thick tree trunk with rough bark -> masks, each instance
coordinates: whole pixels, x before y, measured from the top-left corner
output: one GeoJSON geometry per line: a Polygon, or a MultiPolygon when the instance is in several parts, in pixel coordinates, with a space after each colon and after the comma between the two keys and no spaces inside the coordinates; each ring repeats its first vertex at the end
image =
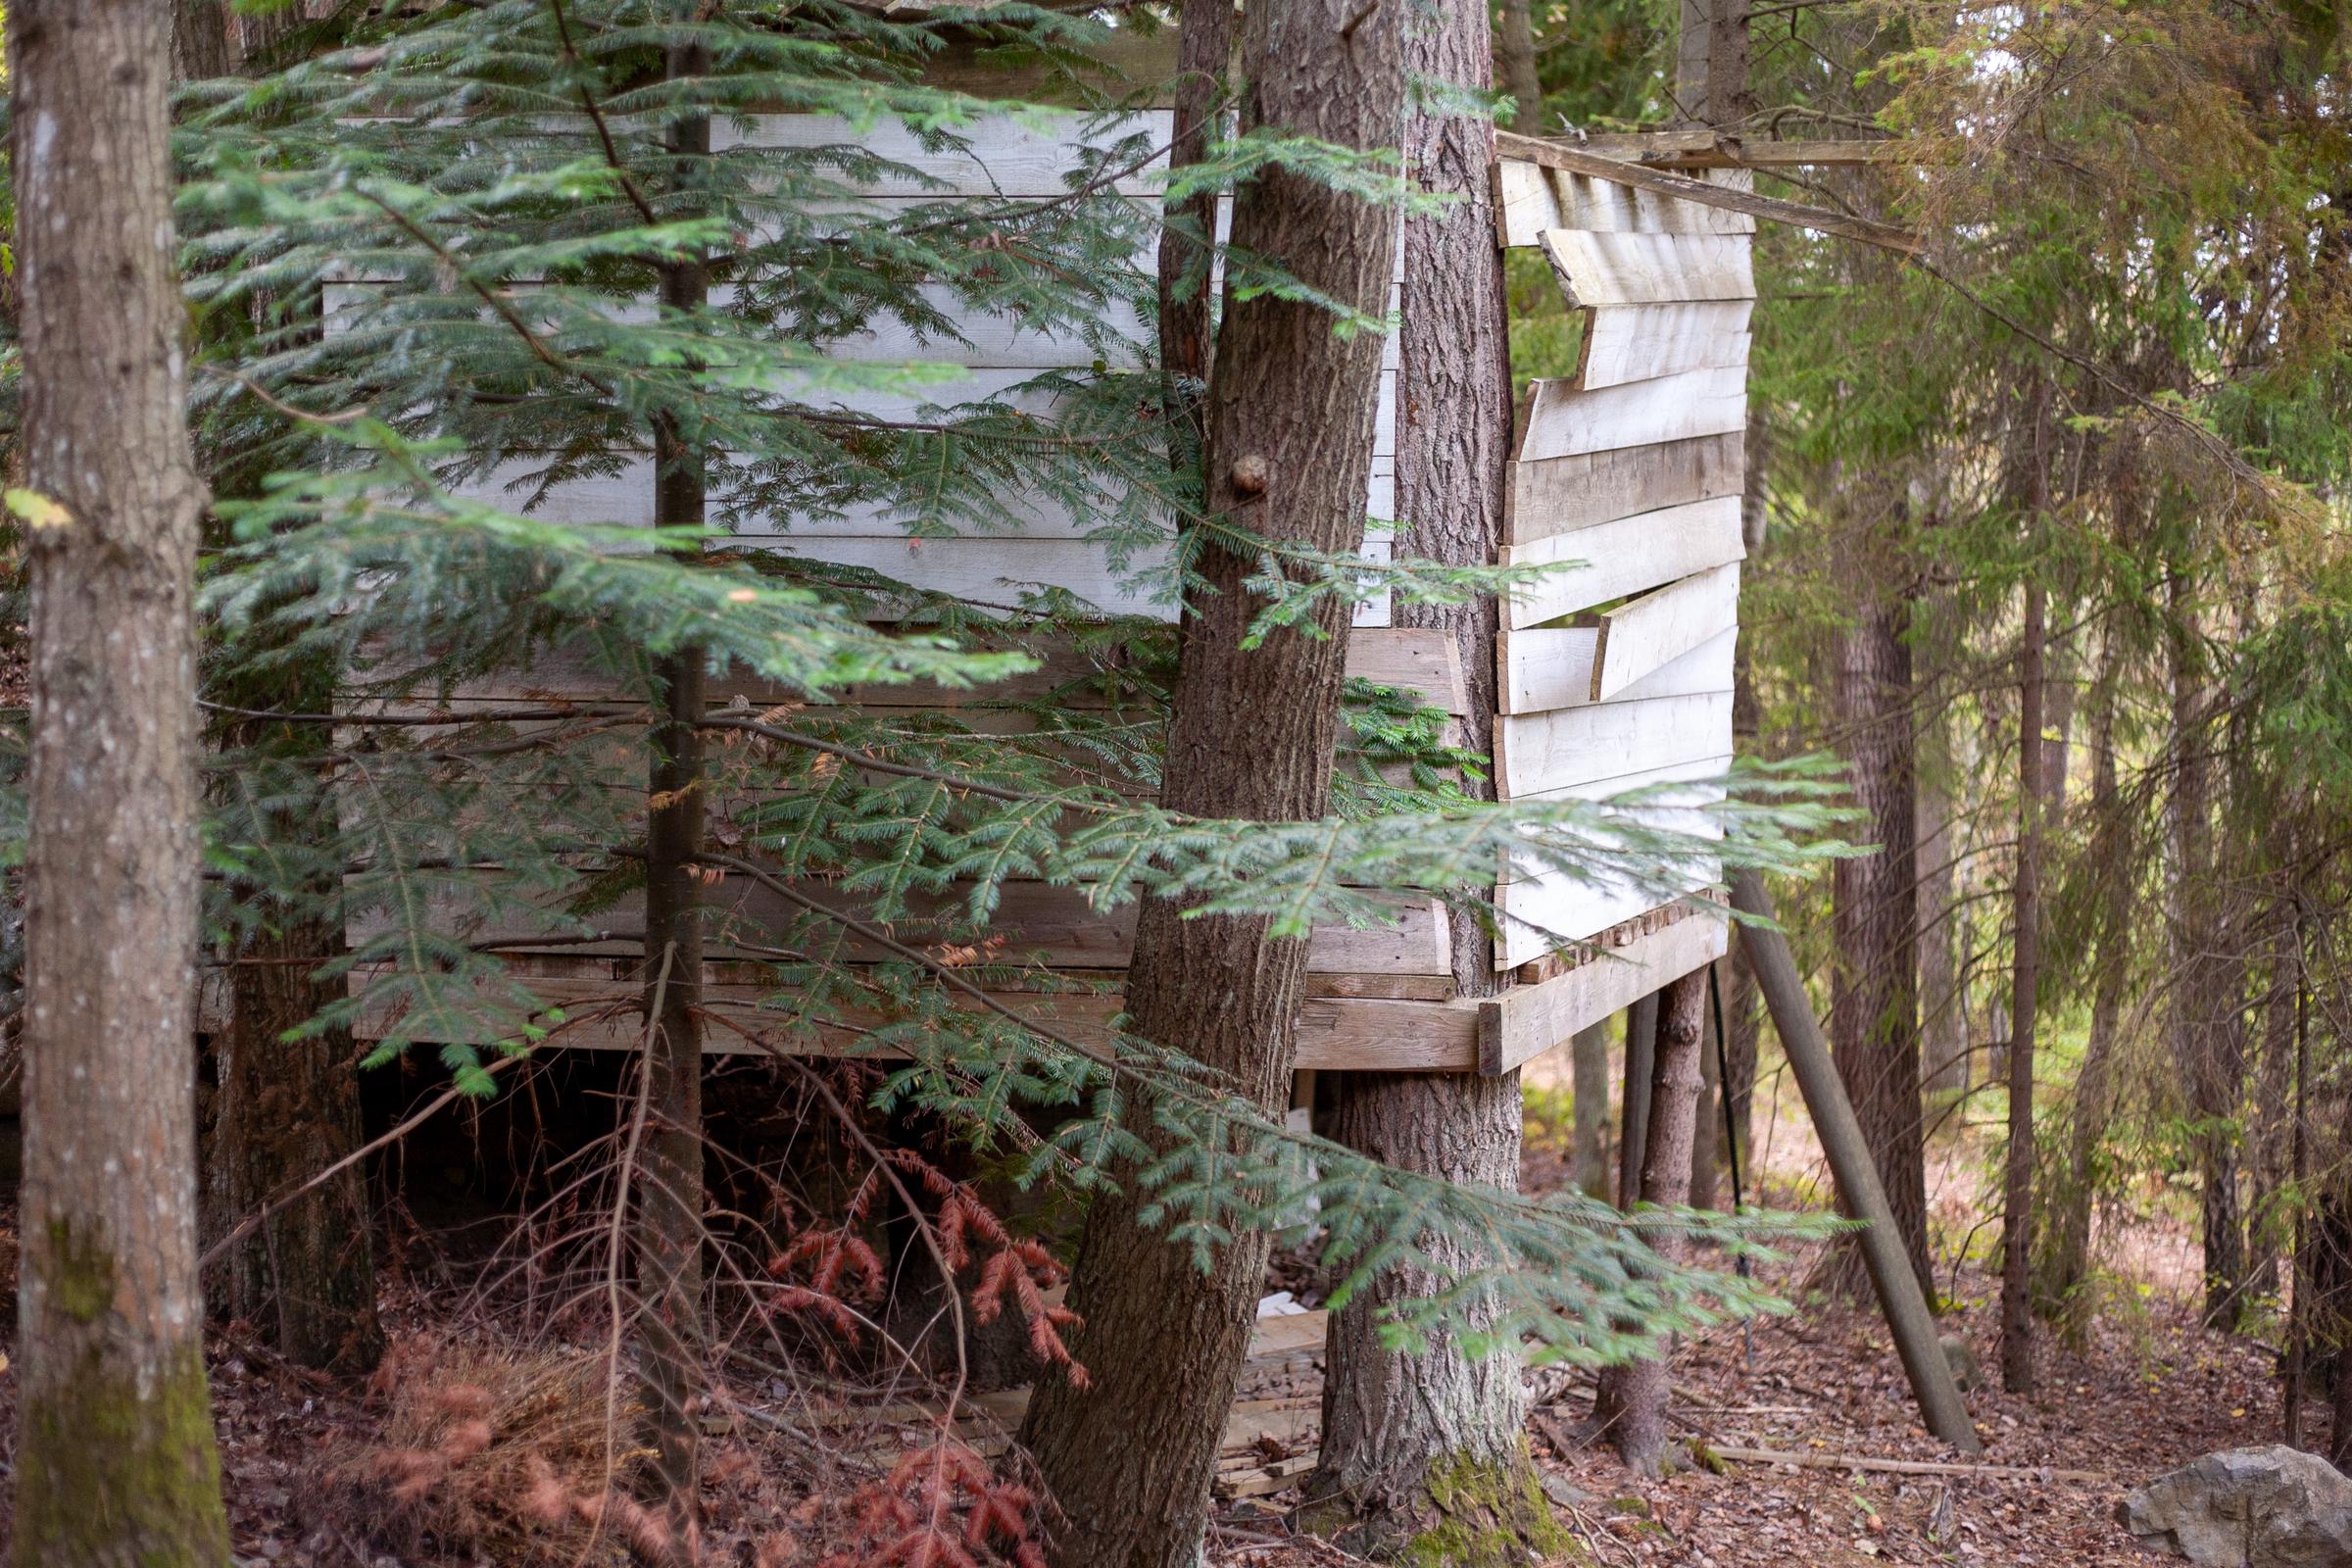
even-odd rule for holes
{"type": "Polygon", "coordinates": [[[2041,742],[2046,598],[2038,579],[2027,584],[2019,677],[2019,841],[2013,890],[2013,972],[2008,1082],[2008,1144],[2004,1167],[2002,1279],[2000,1304],[2002,1376],[2005,1393],[2031,1395],[2035,1383],[2031,1280],[2034,1216],[2034,1093],[2041,915],[2039,886],[2041,854],[2045,749],[2041,742]]]}
{"type": "Polygon", "coordinates": [[[1543,98],[1529,0],[1498,0],[1493,49],[1500,87],[1513,98],[1512,130],[1524,134],[1542,134],[1544,130],[1543,98]]]}
{"type": "MultiPolygon", "coordinates": [[[[1855,842],[1878,846],[1871,853],[1837,861],[1834,872],[1835,951],[1831,1033],[1835,1057],[1922,1288],[1935,1299],[1928,1254],[1916,992],[1914,787],[1911,659],[1905,639],[1908,603],[1902,592],[1887,583],[1884,563],[1852,563],[1851,578],[1866,595],[1838,640],[1836,689],[1854,800],[1864,818],[1849,831],[1855,842]]],[[[1825,1285],[1858,1298],[1869,1287],[1858,1250],[1847,1242],[1835,1249],[1825,1285]]]]}
{"type": "MultiPolygon", "coordinates": [[[[1236,1235],[1206,1272],[1137,1217],[1146,1197],[1130,1183],[1094,1200],[1068,1298],[1084,1324],[1071,1345],[1089,1382],[1049,1373],[1030,1405],[1022,1436],[1064,1521],[1053,1546],[1060,1568],[1181,1568],[1200,1550],[1216,1454],[1270,1245],[1262,1231],[1236,1235]]],[[[1339,335],[1328,312],[1301,301],[1227,295],[1206,404],[1205,499],[1211,513],[1253,534],[1343,554],[1360,548],[1383,348],[1377,334],[1339,335]]],[[[1309,820],[1327,811],[1350,610],[1329,599],[1316,609],[1314,631],[1279,629],[1254,648],[1243,646],[1257,601],[1243,587],[1256,561],[1209,543],[1198,563],[1210,590],[1187,605],[1161,797],[1172,810],[1216,817],[1309,820]]],[[[1140,911],[1125,1003],[1140,1035],[1184,1050],[1271,1113],[1285,1102],[1304,986],[1305,943],[1272,938],[1262,917],[1186,917],[1176,905],[1152,900],[1140,911]]],[[[1401,12],[1336,0],[1250,9],[1243,21],[1241,122],[1364,149],[1398,146],[1404,111],[1401,12]]],[[[1398,233],[1396,216],[1290,171],[1269,171],[1236,193],[1232,240],[1352,311],[1383,311],[1398,233]]]]}
{"type": "MultiPolygon", "coordinates": [[[[1660,993],[1644,1159],[1638,1189],[1640,1202],[1674,1207],[1687,1201],[1695,1105],[1700,1085],[1699,1055],[1705,1001],[1704,970],[1678,979],[1660,993]]],[[[1662,1470],[1670,1385],[1666,1361],[1660,1356],[1610,1368],[1603,1371],[1595,1398],[1594,1422],[1634,1473],[1654,1479],[1662,1470]]],[[[1688,1249],[1687,1241],[1662,1232],[1651,1245],[1662,1256],[1678,1260],[1688,1249]]]]}
{"type": "MultiPolygon", "coordinates": [[[[1525,1446],[1519,1358],[1506,1352],[1472,1361],[1449,1337],[1413,1357],[1381,1347],[1378,1316],[1387,1303],[1433,1292],[1486,1260],[1466,1248],[1432,1269],[1398,1269],[1362,1292],[1331,1319],[1319,1469],[1306,1491],[1320,1525],[1361,1554],[1406,1552],[1433,1522],[1478,1521],[1468,1560],[1516,1563],[1554,1532],[1525,1446]]],[[[1453,564],[1486,565],[1497,559],[1511,420],[1507,319],[1491,187],[1493,125],[1482,118],[1425,113],[1405,126],[1407,174],[1422,188],[1457,198],[1443,210],[1404,223],[1396,475],[1397,551],[1453,564]]],[[[1523,1123],[1519,1074],[1348,1074],[1341,1078],[1335,1134],[1343,1142],[1391,1164],[1458,1182],[1516,1189],[1523,1123]]],[[[1404,69],[1419,77],[1484,91],[1493,79],[1492,30],[1485,0],[1444,0],[1407,29],[1404,69]]],[[[1399,606],[1397,622],[1449,632],[1468,687],[1462,744],[1483,754],[1492,748],[1496,606],[1488,598],[1460,606],[1399,606]]],[[[1495,990],[1491,939],[1475,920],[1454,921],[1453,982],[1459,996],[1484,996],[1495,990]]]]}
{"type": "Polygon", "coordinates": [[[199,876],[192,590],[202,497],[184,420],[183,306],[175,283],[167,111],[171,12],[160,4],[18,2],[7,15],[16,209],[16,283],[22,295],[24,487],[44,499],[26,527],[32,590],[27,957],[15,1560],[43,1568],[171,1568],[223,1563],[228,1549],[202,1347],[196,1257],[193,1012],[199,876]]]}
{"type": "MultiPolygon", "coordinates": [[[[644,1400],[651,1428],[659,1501],[681,1536],[693,1527],[699,1510],[700,1410],[705,1356],[703,1229],[705,1178],[702,1099],[703,912],[696,859],[702,854],[706,777],[700,723],[706,709],[706,657],[690,646],[657,662],[665,717],[652,735],[645,896],[645,1047],[633,1143],[638,1158],[628,1176],[635,1189],[634,1257],[644,1349],[644,1400]]],[[[655,521],[662,528],[701,528],[707,519],[704,453],[664,418],[657,421],[655,521]]],[[[662,305],[691,311],[708,303],[709,271],[697,257],[663,267],[659,284],[662,305]]],[[[675,123],[668,136],[685,182],[710,151],[710,121],[695,117],[675,123]]],[[[666,69],[672,78],[697,76],[710,69],[708,49],[689,44],[673,50],[666,69]]]]}

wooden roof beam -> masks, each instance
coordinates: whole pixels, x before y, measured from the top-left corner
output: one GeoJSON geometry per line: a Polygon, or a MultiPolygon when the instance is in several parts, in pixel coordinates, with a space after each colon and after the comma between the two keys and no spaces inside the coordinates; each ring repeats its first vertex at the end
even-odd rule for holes
{"type": "MultiPolygon", "coordinates": [[[[1905,255],[1915,254],[1921,243],[1920,236],[1896,226],[1826,209],[1741,191],[1592,150],[1601,142],[1636,138],[1595,138],[1590,143],[1570,144],[1497,131],[1496,156],[1655,192],[1701,205],[1743,213],[1755,218],[1847,238],[1905,255]]],[[[1713,132],[1664,132],[1654,139],[1663,141],[1719,140],[1713,132]]],[[[1847,142],[1843,143],[1765,143],[1773,147],[1843,146],[1848,147],[1894,147],[1893,143],[1847,142]]],[[[1751,164],[1743,166],[1711,165],[1694,167],[1770,167],[1751,164]]]]}

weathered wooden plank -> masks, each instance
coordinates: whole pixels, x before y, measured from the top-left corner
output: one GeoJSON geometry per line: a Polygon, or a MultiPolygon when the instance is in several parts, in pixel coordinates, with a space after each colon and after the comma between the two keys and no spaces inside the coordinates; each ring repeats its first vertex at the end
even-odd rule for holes
{"type": "Polygon", "coordinates": [[[1744,430],[1746,408],[1745,366],[1712,368],[1589,391],[1578,390],[1570,380],[1547,379],[1533,381],[1517,456],[1522,463],[1569,457],[1621,448],[1642,447],[1744,430]]]}
{"type": "Polygon", "coordinates": [[[1598,704],[1579,708],[1498,717],[1494,742],[1495,774],[1500,798],[1511,800],[1541,797],[1612,776],[1711,757],[1731,751],[1731,695],[1729,691],[1598,704]]]}
{"type": "Polygon", "coordinates": [[[837,116],[794,114],[754,116],[747,123],[721,119],[712,124],[712,149],[716,155],[762,150],[837,151],[843,194],[858,196],[904,195],[1038,197],[1066,195],[1084,179],[1080,155],[1088,149],[1108,150],[1133,137],[1141,151],[1112,164],[1106,188],[1126,194],[1152,194],[1165,164],[1172,123],[1171,110],[1147,110],[1102,125],[1078,116],[1041,120],[1031,115],[987,115],[956,129],[962,146],[928,146],[905,122],[888,116],[862,125],[837,116]],[[896,167],[885,170],[870,167],[877,160],[896,167]]]}
{"type": "MultiPolygon", "coordinates": [[[[1031,881],[1004,883],[988,931],[1002,940],[1004,962],[1035,962],[1060,970],[1124,968],[1130,960],[1137,911],[1133,904],[1105,912],[1091,908],[1084,890],[1031,881]]],[[[1399,906],[1395,924],[1362,929],[1330,921],[1315,926],[1308,945],[1308,972],[1322,977],[1450,976],[1449,914],[1436,900],[1399,906]]],[[[595,928],[615,934],[603,941],[578,941],[577,926],[516,909],[475,928],[466,928],[467,911],[454,901],[440,901],[432,911],[435,929],[518,953],[542,951],[579,957],[628,957],[641,953],[642,898],[629,893],[591,918],[595,928]]],[[[745,944],[763,948],[803,916],[803,907],[745,876],[728,876],[705,890],[710,962],[742,957],[745,944]]],[[[960,936],[965,890],[915,896],[914,913],[890,925],[891,941],[921,950],[960,936]]],[[[862,916],[871,901],[824,884],[804,883],[798,890],[828,908],[862,916]]],[[[851,933],[838,956],[845,962],[877,962],[897,956],[880,944],[851,933]]],[[[348,934],[355,945],[385,932],[390,922],[379,910],[352,920],[348,934]]]]}
{"type": "Polygon", "coordinates": [[[1621,517],[1718,497],[1739,495],[1742,488],[1744,430],[1679,441],[1558,458],[1524,460],[1511,464],[1505,506],[1506,542],[1516,545],[1532,544],[1546,537],[1621,517]]]}
{"type": "MultiPolygon", "coordinates": [[[[1479,1004],[1472,999],[1442,1002],[1326,998],[1306,1000],[1299,1012],[1298,1068],[1395,1071],[1472,1071],[1478,1067],[1479,1004]]],[[[706,1054],[756,1054],[771,1049],[786,1054],[831,1056],[869,1053],[863,1033],[891,1020],[875,1010],[846,1007],[837,1022],[800,1022],[792,1014],[758,1004],[773,991],[751,985],[707,986],[703,1003],[712,1021],[705,1042],[706,1054]]],[[[641,981],[546,976],[529,979],[529,988],[548,1007],[565,1008],[568,1021],[553,1030],[545,1046],[574,1049],[642,1050],[641,981]]],[[[1109,1023],[1125,1004],[1117,995],[1067,996],[1007,992],[989,994],[990,1001],[1089,1050],[1103,1050],[1110,1038],[1109,1023]]],[[[382,1039],[395,1020],[379,1012],[364,1011],[354,1028],[359,1039],[382,1039]]],[[[420,1043],[445,1044],[436,1030],[418,1030],[420,1043]]],[[[354,994],[365,988],[365,975],[353,975],[354,994]]],[[[983,1004],[973,999],[956,1004],[979,1011],[983,1004]]]]}
{"type": "Polygon", "coordinates": [[[1572,143],[1502,132],[1496,134],[1496,156],[1544,163],[1564,147],[1592,155],[1646,167],[1773,169],[1815,165],[1830,166],[1912,162],[1916,154],[1906,143],[1893,140],[1838,139],[1818,140],[1746,140],[1708,129],[1581,135],[1572,143]]]}
{"type": "MultiPolygon", "coordinates": [[[[1497,221],[1501,244],[1511,248],[1536,246],[1545,228],[1570,228],[1609,231],[1753,233],[1753,218],[1718,207],[1639,190],[1615,182],[1550,169],[1533,160],[1504,156],[1496,162],[1497,221]]],[[[1707,170],[1700,177],[1734,191],[1751,191],[1753,176],[1747,170],[1707,170]]]]}
{"type": "Polygon", "coordinates": [[[1755,290],[1748,238],[1735,235],[1601,232],[1562,228],[1544,231],[1540,242],[1573,307],[1593,307],[1754,298],[1755,290]]]}
{"type": "MultiPolygon", "coordinates": [[[[1829,209],[1753,194],[1752,184],[1734,184],[1711,177],[1696,178],[1646,167],[1641,162],[1607,156],[1591,147],[1578,147],[1512,136],[1508,138],[1512,153],[1552,170],[1556,180],[1597,179],[1625,191],[1628,201],[1645,195],[1679,208],[1701,208],[1746,219],[1750,232],[1755,219],[1765,219],[1801,228],[1842,236],[1908,255],[1918,248],[1920,237],[1896,226],[1829,209]]],[[[1566,227],[1601,227],[1600,222],[1565,222],[1566,227]]],[[[1743,154],[1734,159],[1751,168],[1761,166],[1743,154]]]]}
{"type": "MultiPolygon", "coordinates": [[[[1598,626],[1503,630],[1498,637],[1498,696],[1502,714],[1525,714],[1587,706],[1592,703],[1593,658],[1599,639],[1598,626]]],[[[1665,664],[1614,696],[1612,700],[1629,701],[1732,690],[1737,630],[1729,630],[1665,664]]]]}
{"type": "Polygon", "coordinates": [[[1752,300],[1598,308],[1588,313],[1574,383],[1588,391],[1702,369],[1747,366],[1749,354],[1752,300]]]}
{"type": "Polygon", "coordinates": [[[1504,622],[1515,631],[1744,558],[1739,496],[1728,496],[1644,514],[1551,536],[1529,545],[1513,545],[1500,552],[1508,564],[1534,564],[1558,566],[1515,594],[1503,610],[1504,622]]]}
{"type": "MultiPolygon", "coordinates": [[[[1693,892],[1719,881],[1721,868],[1716,857],[1705,855],[1684,860],[1661,888],[1657,876],[1641,879],[1606,874],[1585,875],[1511,862],[1504,865],[1494,897],[1503,922],[1503,934],[1497,945],[1496,967],[1512,967],[1551,952],[1556,942],[1585,940],[1635,919],[1676,892],[1693,892]]],[[[1701,841],[1721,839],[1724,825],[1713,809],[1724,798],[1723,774],[1732,760],[1727,754],[1589,782],[1556,792],[1555,797],[1611,802],[1610,815],[1651,832],[1674,832],[1701,841]]]]}
{"type": "Polygon", "coordinates": [[[1726,954],[1730,931],[1725,919],[1693,910],[1610,951],[1592,953],[1568,971],[1534,985],[1516,987],[1481,1005],[1480,1067],[1488,1075],[1509,1071],[1553,1049],[1576,1033],[1726,954]]]}
{"type": "Polygon", "coordinates": [[[1630,695],[1632,689],[1674,662],[1737,628],[1740,566],[1737,562],[1671,583],[1602,613],[1592,683],[1592,700],[1599,704],[1630,695]]]}

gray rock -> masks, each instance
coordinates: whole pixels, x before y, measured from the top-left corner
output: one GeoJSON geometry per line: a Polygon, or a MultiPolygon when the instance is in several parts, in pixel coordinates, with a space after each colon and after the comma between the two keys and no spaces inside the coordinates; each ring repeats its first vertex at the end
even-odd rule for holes
{"type": "Polygon", "coordinates": [[[2129,1494],[2117,1507],[2117,1518],[2143,1545],[2215,1568],[2352,1568],[2352,1482],[2322,1458],[2285,1446],[2277,1445],[2210,1453],[2129,1494]]]}

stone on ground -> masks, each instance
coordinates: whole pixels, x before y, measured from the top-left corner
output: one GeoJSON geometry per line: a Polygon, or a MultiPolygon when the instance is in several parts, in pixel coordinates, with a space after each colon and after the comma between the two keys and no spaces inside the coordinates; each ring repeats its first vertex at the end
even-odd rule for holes
{"type": "Polygon", "coordinates": [[[2352,1482],[2320,1457],[2279,1444],[2209,1453],[2130,1493],[2118,1506],[2117,1518],[2143,1545],[2212,1568],[2352,1568],[2352,1482]]]}

